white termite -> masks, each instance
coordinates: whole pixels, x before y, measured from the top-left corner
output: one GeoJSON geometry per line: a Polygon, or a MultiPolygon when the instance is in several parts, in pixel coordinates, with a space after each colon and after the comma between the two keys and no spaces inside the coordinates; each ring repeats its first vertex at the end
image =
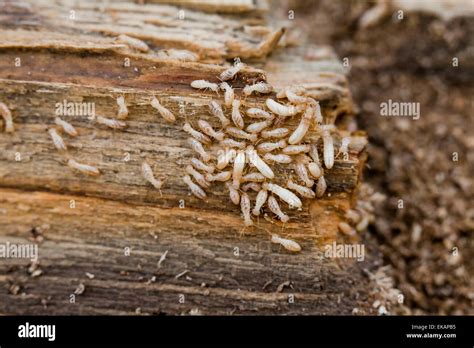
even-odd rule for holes
{"type": "Polygon", "coordinates": [[[321,197],[323,196],[327,188],[327,185],[324,176],[321,176],[318,180],[316,187],[316,197],[320,198],[321,197]]]}
{"type": "Polygon", "coordinates": [[[247,174],[242,177],[241,182],[262,182],[265,180],[265,176],[264,176],[260,173],[256,172],[252,172],[247,174]]]}
{"type": "Polygon", "coordinates": [[[128,109],[126,105],[125,100],[123,96],[119,96],[116,100],[117,104],[119,107],[119,109],[117,113],[117,118],[120,119],[126,119],[128,115],[128,109]]]}
{"type": "Polygon", "coordinates": [[[142,175],[152,186],[159,190],[161,189],[162,185],[162,181],[154,177],[153,171],[151,167],[147,162],[143,162],[142,165],[141,169],[142,175]]]}
{"type": "Polygon", "coordinates": [[[344,222],[340,222],[338,225],[338,229],[344,234],[351,237],[356,235],[356,233],[355,229],[351,227],[348,223],[344,222]]]}
{"type": "Polygon", "coordinates": [[[214,174],[211,174],[207,173],[205,177],[207,181],[212,182],[216,181],[223,182],[230,180],[232,176],[232,172],[230,171],[225,171],[214,174]]]}
{"type": "Polygon", "coordinates": [[[271,120],[266,120],[264,121],[253,123],[247,126],[246,131],[250,133],[259,133],[264,129],[272,125],[273,121],[271,120]]]}
{"type": "Polygon", "coordinates": [[[63,129],[63,131],[70,135],[74,137],[78,135],[78,134],[75,128],[69,123],[65,121],[58,117],[56,117],[55,120],[55,124],[59,126],[63,129]]]}
{"type": "Polygon", "coordinates": [[[240,186],[241,181],[244,168],[245,168],[246,156],[244,151],[239,151],[236,156],[234,160],[233,172],[232,175],[233,183],[233,187],[237,190],[240,186]]]}
{"type": "Polygon", "coordinates": [[[220,89],[224,90],[225,91],[224,96],[225,106],[227,107],[231,107],[235,97],[234,91],[232,87],[226,82],[222,82],[220,85],[220,89]]]}
{"type": "Polygon", "coordinates": [[[236,127],[240,128],[238,129],[243,129],[244,127],[244,121],[239,109],[241,104],[240,100],[237,100],[237,99],[233,101],[232,106],[232,120],[236,127]]]}
{"type": "Polygon", "coordinates": [[[311,199],[315,198],[315,193],[309,188],[308,187],[299,185],[295,183],[290,179],[289,179],[287,183],[287,187],[292,190],[296,192],[302,197],[311,199]]]}
{"type": "Polygon", "coordinates": [[[274,234],[273,234],[271,238],[272,243],[279,244],[285,248],[286,249],[293,252],[297,252],[301,251],[301,246],[296,242],[292,240],[288,239],[282,238],[274,234]]]}
{"type": "MultiPolygon", "coordinates": [[[[206,180],[205,176],[196,170],[194,168],[192,165],[188,165],[186,168],[186,173],[192,176],[197,183],[202,187],[204,188],[208,188],[210,187],[210,183],[206,180]]],[[[208,173],[208,175],[212,175],[210,174],[208,173]]]]}
{"type": "Polygon", "coordinates": [[[293,160],[290,156],[283,154],[277,154],[275,155],[270,153],[266,153],[263,158],[265,158],[263,159],[270,162],[274,162],[282,164],[288,164],[292,162],[293,160]]]}
{"type": "Polygon", "coordinates": [[[63,139],[59,134],[55,128],[51,128],[47,130],[49,131],[48,132],[53,141],[53,143],[56,148],[57,149],[61,151],[66,151],[67,149],[67,147],[63,140],[63,139]]]}
{"type": "Polygon", "coordinates": [[[356,210],[350,209],[346,212],[345,217],[348,219],[352,222],[354,223],[358,223],[360,221],[361,217],[361,216],[356,210]]]}
{"type": "Polygon", "coordinates": [[[293,105],[284,105],[277,102],[272,99],[267,99],[266,101],[266,105],[270,111],[280,116],[285,117],[296,115],[299,111],[299,108],[293,105]]]}
{"type": "Polygon", "coordinates": [[[236,64],[222,72],[219,77],[221,81],[226,81],[232,79],[244,66],[244,64],[240,62],[236,64]]]}
{"type": "Polygon", "coordinates": [[[224,133],[216,131],[213,128],[207,121],[203,120],[199,120],[198,123],[198,125],[202,132],[211,137],[219,141],[222,141],[224,138],[224,133]]]}
{"type": "Polygon", "coordinates": [[[311,144],[309,154],[313,161],[319,165],[320,165],[319,155],[318,153],[318,149],[316,144],[311,144]]]}
{"type": "Polygon", "coordinates": [[[241,149],[245,149],[247,145],[246,144],[245,142],[239,142],[233,139],[228,138],[221,140],[220,144],[225,147],[229,147],[241,149]]]}
{"type": "Polygon", "coordinates": [[[258,216],[260,215],[260,211],[263,206],[266,202],[268,197],[268,191],[265,189],[261,189],[258,193],[256,199],[255,205],[252,211],[252,214],[256,216],[258,216]]]}
{"type": "Polygon", "coordinates": [[[166,59],[182,61],[193,62],[198,60],[199,56],[193,52],[187,50],[169,49],[164,49],[166,50],[161,50],[156,53],[156,56],[160,59],[166,59]]]}
{"type": "Polygon", "coordinates": [[[246,115],[252,118],[256,118],[271,119],[273,120],[275,116],[272,114],[271,114],[264,110],[257,108],[250,108],[246,110],[246,115]]]}
{"type": "Polygon", "coordinates": [[[210,110],[211,114],[217,117],[221,123],[224,128],[229,126],[230,122],[228,118],[225,116],[221,106],[217,101],[211,100],[208,105],[210,110]]]}
{"type": "Polygon", "coordinates": [[[347,154],[349,150],[349,146],[351,141],[351,137],[350,136],[346,136],[341,139],[341,144],[339,148],[338,154],[335,156],[337,157],[341,154],[347,154]]]}
{"type": "Polygon", "coordinates": [[[193,150],[200,155],[202,159],[204,162],[208,162],[211,160],[211,156],[207,153],[201,143],[197,140],[193,138],[188,138],[188,142],[193,150]]]}
{"type": "Polygon", "coordinates": [[[323,116],[321,110],[320,103],[315,101],[314,105],[315,111],[314,117],[318,124],[322,124],[323,122],[323,116]]]}
{"type": "Polygon", "coordinates": [[[313,162],[311,162],[307,164],[308,170],[311,176],[317,179],[323,174],[322,170],[318,164],[319,163],[313,162]]]}
{"type": "Polygon", "coordinates": [[[275,150],[278,149],[286,147],[287,145],[286,141],[282,139],[282,140],[273,143],[271,142],[259,143],[261,144],[257,145],[257,150],[264,153],[270,152],[275,150]]]}
{"type": "Polygon", "coordinates": [[[301,142],[308,131],[311,124],[311,121],[313,117],[314,111],[313,107],[308,107],[305,111],[298,126],[289,138],[288,143],[293,145],[301,142]]]}
{"type": "Polygon", "coordinates": [[[329,125],[323,125],[322,127],[323,149],[323,153],[324,163],[326,167],[326,168],[330,169],[333,167],[334,163],[334,146],[333,139],[331,135],[330,130],[335,126],[329,125]]]}
{"type": "Polygon", "coordinates": [[[182,177],[183,180],[187,185],[191,191],[192,194],[201,199],[205,199],[206,198],[206,194],[204,190],[201,187],[194,183],[189,175],[186,175],[182,177]]]}
{"type": "Polygon", "coordinates": [[[255,134],[248,133],[238,128],[234,127],[227,127],[225,130],[225,132],[232,136],[236,138],[244,139],[248,140],[252,142],[256,142],[258,138],[258,136],[259,135],[255,134]]]}
{"type": "Polygon", "coordinates": [[[266,177],[270,179],[273,179],[275,175],[274,174],[271,168],[266,164],[264,160],[261,159],[257,152],[253,147],[254,146],[248,146],[246,150],[247,156],[250,162],[256,167],[258,171],[266,177]]]}
{"type": "Polygon", "coordinates": [[[261,190],[261,186],[258,184],[254,182],[248,182],[242,186],[242,190],[246,192],[246,191],[251,190],[256,191],[254,192],[259,192],[261,190]]]}
{"type": "Polygon", "coordinates": [[[168,109],[162,105],[156,97],[153,97],[151,101],[151,106],[156,109],[163,118],[168,122],[172,123],[176,121],[176,118],[172,112],[168,109]]]}
{"type": "Polygon", "coordinates": [[[302,203],[300,199],[292,192],[276,184],[268,183],[263,183],[262,187],[267,190],[272,192],[278,196],[284,201],[291,207],[300,208],[302,207],[302,203]]]}
{"type": "Polygon", "coordinates": [[[219,92],[218,91],[219,86],[215,83],[212,83],[206,80],[195,80],[191,82],[191,87],[195,88],[196,89],[209,89],[215,92],[219,92]]]}
{"type": "Polygon", "coordinates": [[[257,92],[263,94],[267,94],[273,92],[273,87],[270,85],[264,82],[259,82],[257,83],[252,85],[248,85],[244,87],[243,92],[246,96],[250,96],[252,93],[257,92]]]}
{"type": "Polygon", "coordinates": [[[306,144],[302,144],[304,145],[289,145],[282,149],[282,152],[285,154],[290,155],[294,155],[304,153],[306,153],[310,151],[310,145],[306,144]]]}
{"type": "Polygon", "coordinates": [[[187,122],[183,125],[183,130],[200,142],[206,144],[210,144],[213,142],[212,141],[209,137],[202,133],[196,130],[187,122]]]}
{"type": "Polygon", "coordinates": [[[228,166],[230,162],[234,159],[237,153],[234,149],[226,149],[223,151],[219,151],[217,158],[217,162],[216,167],[217,169],[221,170],[228,166]]]}
{"type": "Polygon", "coordinates": [[[7,105],[1,102],[0,103],[0,113],[3,119],[4,119],[5,127],[5,132],[8,133],[13,133],[14,131],[14,127],[13,120],[11,112],[7,106],[7,105]]]}
{"type": "Polygon", "coordinates": [[[267,130],[263,130],[260,135],[261,135],[262,138],[282,138],[286,137],[289,133],[289,129],[285,128],[275,128],[277,129],[267,130]]]}
{"type": "Polygon", "coordinates": [[[126,127],[127,126],[125,122],[110,118],[106,118],[101,116],[97,116],[95,120],[96,120],[97,123],[101,124],[113,129],[122,129],[126,127]]]}
{"type": "Polygon", "coordinates": [[[226,182],[225,184],[227,188],[229,191],[229,196],[233,204],[238,205],[240,201],[240,195],[238,191],[238,190],[235,189],[230,182],[226,182]]]}
{"type": "Polygon", "coordinates": [[[93,176],[97,176],[101,174],[100,173],[99,169],[95,167],[90,165],[84,164],[78,162],[73,159],[69,159],[67,163],[67,165],[71,168],[75,169],[85,174],[93,176]]]}
{"type": "Polygon", "coordinates": [[[296,89],[295,89],[290,88],[286,90],[286,96],[289,101],[295,104],[302,104],[307,103],[308,99],[307,97],[299,95],[296,89]]]}
{"type": "Polygon", "coordinates": [[[253,221],[252,221],[250,213],[251,207],[250,199],[247,193],[243,192],[241,195],[241,202],[240,202],[242,214],[244,219],[244,225],[248,227],[253,225],[253,221]]]}
{"type": "Polygon", "coordinates": [[[300,180],[308,187],[312,187],[314,184],[314,180],[310,179],[309,175],[308,174],[307,168],[304,162],[302,161],[296,161],[295,165],[294,163],[294,168],[297,175],[300,180]]]}
{"type": "Polygon", "coordinates": [[[214,173],[215,169],[215,167],[211,164],[206,164],[204,163],[200,160],[196,158],[192,158],[191,160],[191,164],[198,170],[205,171],[203,172],[210,173],[214,173]]]}
{"type": "Polygon", "coordinates": [[[134,38],[124,34],[122,34],[117,37],[117,41],[123,43],[132,48],[139,51],[144,52],[148,52],[149,50],[149,46],[143,41],[136,38],[134,38]]]}
{"type": "Polygon", "coordinates": [[[283,212],[280,207],[278,202],[274,196],[270,195],[267,200],[267,205],[270,211],[276,215],[277,215],[280,220],[285,223],[289,221],[289,216],[284,213],[283,212]]]}

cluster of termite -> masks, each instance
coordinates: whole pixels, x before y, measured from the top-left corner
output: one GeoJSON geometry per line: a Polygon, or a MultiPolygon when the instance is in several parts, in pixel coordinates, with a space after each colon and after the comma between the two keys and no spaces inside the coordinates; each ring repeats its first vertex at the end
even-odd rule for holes
{"type": "MultiPolygon", "coordinates": [[[[208,104],[209,113],[219,122],[219,130],[203,119],[197,120],[197,127],[186,122],[182,129],[189,134],[188,143],[197,156],[192,158],[186,170],[183,180],[195,196],[201,199],[207,198],[206,190],[215,182],[222,182],[228,191],[230,200],[240,207],[245,226],[254,226],[253,216],[258,217],[265,208],[285,224],[290,218],[281,207],[282,201],[291,208],[301,209],[303,204],[301,199],[313,199],[323,196],[327,188],[324,171],[333,167],[335,158],[342,153],[347,153],[350,141],[350,136],[342,138],[339,150],[336,154],[332,132],[336,127],[331,124],[324,124],[319,102],[309,96],[304,87],[294,86],[283,88],[276,93],[276,100],[268,97],[265,109],[253,107],[244,108],[246,99],[239,99],[229,83],[241,69],[244,64],[238,63],[222,73],[220,77],[221,83],[217,84],[204,80],[192,81],[191,86],[197,89],[209,89],[218,93],[221,89],[224,93],[224,106],[215,100],[210,100],[208,104]],[[282,183],[272,166],[289,166],[295,174],[296,178],[289,178],[282,183]],[[317,144],[306,137],[311,129],[322,138],[322,162],[319,155],[317,144]],[[284,126],[286,120],[293,117],[299,117],[299,124],[294,130],[284,126]],[[255,202],[251,202],[249,191],[256,191],[255,202]]],[[[264,81],[243,87],[243,97],[247,98],[254,93],[269,94],[274,92],[274,88],[264,81]]],[[[272,241],[280,244],[293,251],[299,251],[297,243],[273,235],[272,241]]]]}

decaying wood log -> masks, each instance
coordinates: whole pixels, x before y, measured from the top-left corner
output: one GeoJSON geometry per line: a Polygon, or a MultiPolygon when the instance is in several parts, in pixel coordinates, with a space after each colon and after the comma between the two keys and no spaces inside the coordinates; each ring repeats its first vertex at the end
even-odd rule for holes
{"type": "MultiPolygon", "coordinates": [[[[40,246],[40,261],[45,273],[37,278],[29,277],[22,266],[0,265],[0,282],[8,289],[17,284],[25,295],[17,296],[0,291],[0,313],[98,313],[113,314],[132,313],[140,306],[144,313],[185,313],[197,309],[204,314],[245,313],[351,313],[354,307],[364,307],[370,285],[361,284],[364,275],[353,261],[338,263],[321,255],[323,246],[341,239],[336,228],[354,201],[365,160],[363,146],[350,149],[348,158],[337,158],[333,168],[324,172],[328,188],[323,198],[304,202],[303,209],[290,211],[290,223],[282,224],[260,216],[256,227],[244,229],[239,209],[231,203],[223,185],[213,185],[204,202],[191,195],[181,178],[192,155],[182,124],[203,119],[218,128],[218,120],[209,114],[208,103],[211,99],[223,101],[222,93],[192,89],[190,82],[202,79],[217,83],[219,74],[230,66],[224,59],[252,59],[231,82],[244,108],[254,107],[265,108],[265,100],[276,94],[243,96],[242,88],[246,85],[266,80],[278,89],[286,86],[301,85],[320,103],[325,123],[339,125],[333,134],[336,150],[348,133],[359,140],[365,137],[347,125],[352,118],[352,104],[344,71],[331,50],[325,47],[310,47],[294,49],[274,49],[284,30],[263,27],[264,21],[251,16],[241,18],[186,10],[186,21],[177,19],[178,7],[166,5],[142,5],[125,2],[103,5],[63,0],[55,2],[2,3],[0,21],[0,100],[12,110],[16,131],[12,134],[0,133],[0,242],[25,243],[33,232],[41,229],[45,240],[40,246]],[[47,131],[54,124],[58,108],[65,103],[90,103],[98,116],[114,119],[118,113],[117,99],[124,96],[129,113],[124,130],[112,130],[99,124],[85,114],[62,116],[78,130],[78,137],[64,137],[68,150],[66,155],[56,150],[47,131]],[[273,232],[297,240],[304,249],[300,254],[290,254],[269,241],[273,232]],[[73,171],[65,165],[69,158],[96,166],[102,174],[93,178],[73,171]],[[139,172],[144,160],[151,163],[155,176],[165,182],[160,191],[154,190],[139,172]],[[194,62],[184,62],[158,54],[166,49],[186,49],[198,54],[194,62]],[[146,41],[149,52],[139,52],[115,39],[120,33],[146,41]],[[166,122],[149,103],[154,96],[178,118],[175,123],[166,122]],[[75,285],[83,280],[87,289],[75,306],[64,306],[75,285]],[[288,294],[274,293],[286,280],[290,282],[298,304],[288,304],[288,294]],[[76,13],[74,22],[60,14],[72,7],[76,13]],[[252,36],[252,26],[265,34],[258,39],[252,36]],[[167,249],[169,253],[161,268],[156,265],[167,249]],[[177,301],[178,294],[186,294],[186,306],[177,301]],[[96,274],[94,279],[84,279],[85,272],[96,274]],[[131,256],[124,255],[124,248],[131,248],[131,256]]],[[[277,182],[283,185],[292,174],[287,166],[275,166],[277,182]]],[[[311,129],[306,138],[322,147],[321,132],[311,129]]],[[[201,4],[196,9],[211,9],[210,2],[179,1],[183,6],[201,4]]],[[[293,117],[284,126],[294,129],[300,121],[293,117]]],[[[241,13],[243,8],[229,8],[218,12],[241,13]]]]}

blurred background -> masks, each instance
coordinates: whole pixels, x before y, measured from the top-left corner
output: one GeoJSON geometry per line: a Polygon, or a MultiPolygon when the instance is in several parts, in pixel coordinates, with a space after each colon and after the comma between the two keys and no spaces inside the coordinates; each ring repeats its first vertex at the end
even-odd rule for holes
{"type": "Polygon", "coordinates": [[[293,27],[288,34],[291,40],[332,46],[342,60],[348,64],[350,86],[357,109],[359,127],[367,131],[370,140],[368,165],[365,171],[365,179],[374,189],[387,197],[381,208],[377,209],[375,222],[370,227],[369,239],[375,239],[387,264],[391,265],[396,286],[405,295],[405,307],[402,314],[474,314],[474,242],[472,235],[474,228],[474,126],[473,122],[474,68],[474,1],[415,0],[409,1],[345,1],[341,0],[291,1],[274,1],[273,5],[282,16],[289,15],[288,24],[293,27]],[[420,118],[416,121],[409,117],[381,117],[380,112],[381,103],[392,101],[420,103],[420,118]]]}

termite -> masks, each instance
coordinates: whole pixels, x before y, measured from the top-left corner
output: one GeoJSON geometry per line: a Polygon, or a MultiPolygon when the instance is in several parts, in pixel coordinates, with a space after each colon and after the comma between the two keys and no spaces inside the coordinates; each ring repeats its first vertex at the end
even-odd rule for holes
{"type": "MultiPolygon", "coordinates": [[[[191,175],[194,179],[201,187],[205,188],[209,188],[210,186],[210,184],[206,179],[204,175],[197,171],[196,171],[192,165],[188,165],[186,168],[186,170],[187,174],[191,175]]],[[[210,175],[212,174],[207,173],[210,175]]]]}
{"type": "Polygon", "coordinates": [[[348,223],[344,222],[340,222],[338,225],[338,229],[343,233],[348,236],[352,236],[351,237],[356,235],[356,232],[348,223]]]}
{"type": "Polygon", "coordinates": [[[285,239],[273,234],[271,238],[271,242],[276,244],[280,244],[282,246],[286,249],[293,252],[297,252],[301,251],[301,247],[298,243],[294,241],[289,239],[285,239]]]}
{"type": "Polygon", "coordinates": [[[225,149],[223,153],[219,153],[218,155],[216,167],[217,169],[221,170],[228,166],[229,163],[234,159],[237,154],[235,150],[233,149],[227,150],[229,149],[225,149]]]}
{"type": "Polygon", "coordinates": [[[244,127],[244,121],[239,109],[240,107],[241,101],[236,99],[236,100],[233,101],[232,106],[232,118],[234,125],[240,129],[243,129],[244,127]]]}
{"type": "Polygon", "coordinates": [[[230,122],[225,116],[221,106],[219,103],[213,100],[211,100],[208,105],[211,112],[211,113],[219,119],[221,123],[224,128],[228,126],[229,126],[230,122]]]}
{"type": "Polygon", "coordinates": [[[194,129],[192,127],[187,121],[183,126],[183,130],[200,142],[206,144],[210,144],[213,142],[212,141],[209,137],[194,129]]]}
{"type": "Polygon", "coordinates": [[[358,232],[362,232],[362,231],[366,230],[369,224],[369,220],[367,216],[363,216],[360,222],[356,225],[356,229],[358,232]]]}
{"type": "Polygon", "coordinates": [[[266,202],[268,197],[268,191],[265,189],[261,189],[258,193],[256,199],[255,205],[252,211],[252,214],[256,216],[258,216],[260,215],[260,211],[263,206],[266,202]]]}
{"type": "Polygon", "coordinates": [[[272,99],[267,99],[266,101],[266,105],[270,111],[271,110],[274,113],[280,116],[285,117],[296,115],[299,111],[299,108],[293,105],[284,105],[277,102],[272,99]]]}
{"type": "Polygon", "coordinates": [[[336,154],[336,159],[340,154],[344,154],[348,153],[349,146],[351,141],[351,137],[350,136],[346,136],[342,138],[340,147],[337,156],[336,154]]]}
{"type": "Polygon", "coordinates": [[[231,107],[234,100],[234,91],[232,87],[227,83],[226,82],[222,82],[220,85],[220,88],[225,91],[224,98],[226,108],[227,107],[231,107]]]}
{"type": "Polygon", "coordinates": [[[226,81],[232,79],[244,66],[244,64],[239,62],[240,63],[238,63],[222,72],[219,77],[221,81],[226,81]]]}
{"type": "Polygon", "coordinates": [[[265,130],[260,133],[262,134],[260,134],[262,138],[282,138],[286,137],[289,133],[289,129],[285,128],[278,128],[270,130],[265,130]]]}
{"type": "Polygon", "coordinates": [[[251,124],[247,126],[246,131],[250,133],[259,133],[264,129],[272,125],[273,121],[271,120],[266,120],[264,121],[258,122],[251,124]]]}
{"type": "Polygon", "coordinates": [[[237,190],[240,186],[242,175],[245,165],[246,160],[246,156],[244,151],[239,151],[236,156],[234,162],[232,178],[233,180],[233,187],[237,190]]]}
{"type": "Polygon", "coordinates": [[[290,156],[283,154],[279,154],[275,155],[270,153],[266,153],[264,156],[264,160],[278,163],[283,164],[288,164],[292,162],[293,160],[290,156]]]}
{"type": "Polygon", "coordinates": [[[354,223],[358,223],[359,222],[361,218],[360,214],[356,211],[352,209],[349,209],[346,213],[345,215],[347,219],[354,223]]]}
{"type": "Polygon", "coordinates": [[[132,48],[142,52],[148,52],[149,50],[149,46],[144,42],[143,41],[136,38],[131,37],[127,35],[122,34],[117,37],[117,41],[125,44],[132,48]]]}
{"type": "Polygon", "coordinates": [[[311,144],[309,154],[313,161],[319,165],[320,165],[319,155],[318,153],[318,149],[316,144],[311,144]]]}
{"type": "Polygon", "coordinates": [[[287,91],[290,90],[294,93],[298,95],[307,93],[306,92],[306,88],[302,86],[288,86],[283,88],[277,92],[276,96],[278,99],[287,98],[287,91]]]}
{"type": "Polygon", "coordinates": [[[323,174],[322,171],[322,170],[319,165],[315,162],[311,162],[307,164],[308,170],[312,177],[316,178],[317,180],[323,174]]]}
{"type": "Polygon", "coordinates": [[[289,204],[290,207],[300,208],[302,207],[302,203],[300,199],[292,192],[276,184],[268,183],[263,183],[262,187],[267,190],[272,192],[278,196],[284,201],[289,204]]]}
{"type": "Polygon", "coordinates": [[[168,50],[161,50],[157,52],[157,57],[161,59],[167,59],[183,61],[192,62],[196,61],[199,59],[198,55],[190,51],[186,50],[170,49],[166,49],[168,50]]]}
{"type": "Polygon", "coordinates": [[[67,165],[71,168],[75,169],[85,174],[93,176],[97,176],[101,174],[100,173],[99,169],[93,166],[79,163],[73,159],[69,159],[67,163],[67,165]]]}
{"type": "Polygon", "coordinates": [[[155,178],[151,167],[147,162],[143,162],[141,168],[143,177],[154,187],[159,190],[161,189],[162,185],[162,181],[158,179],[155,178]]]}
{"type": "Polygon", "coordinates": [[[209,173],[214,173],[215,169],[215,168],[213,165],[204,163],[200,160],[196,158],[192,158],[191,160],[191,164],[198,170],[200,170],[209,173]]]}
{"type": "Polygon", "coordinates": [[[195,88],[196,89],[209,89],[215,92],[219,92],[218,91],[219,86],[217,84],[204,80],[195,80],[191,82],[191,87],[195,88]]]}
{"type": "Polygon", "coordinates": [[[233,148],[244,149],[246,148],[246,143],[244,142],[239,142],[233,139],[228,138],[221,140],[220,144],[225,147],[229,147],[233,148]]]}
{"type": "Polygon", "coordinates": [[[268,152],[274,151],[274,150],[286,147],[287,145],[286,141],[282,139],[282,140],[273,143],[269,142],[261,143],[258,145],[257,146],[257,150],[261,152],[267,153],[268,152]]]}
{"type": "Polygon", "coordinates": [[[198,123],[198,125],[202,132],[211,137],[219,141],[222,141],[224,138],[224,133],[215,131],[211,125],[206,121],[204,120],[199,120],[198,123]]]}
{"type": "Polygon", "coordinates": [[[163,118],[167,121],[171,123],[175,122],[176,118],[172,112],[162,105],[156,97],[153,97],[151,101],[151,106],[156,109],[163,118]]]}
{"type": "Polygon", "coordinates": [[[295,165],[294,163],[294,168],[297,175],[300,180],[308,187],[312,187],[314,184],[314,180],[310,179],[308,173],[305,163],[302,161],[296,161],[295,165]]]}
{"type": "Polygon", "coordinates": [[[51,137],[53,141],[53,143],[56,148],[57,149],[61,151],[66,151],[67,149],[67,147],[62,138],[58,133],[55,128],[50,128],[49,130],[48,128],[48,132],[51,137]]]}
{"type": "Polygon", "coordinates": [[[277,215],[280,220],[285,223],[289,221],[289,216],[282,212],[277,200],[276,199],[273,195],[270,195],[267,200],[267,205],[270,211],[276,215],[277,215]]]}
{"type": "Polygon", "coordinates": [[[225,184],[229,191],[229,196],[233,204],[238,205],[240,201],[240,195],[239,193],[233,186],[230,182],[226,182],[225,184]]]}
{"type": "Polygon", "coordinates": [[[205,199],[206,198],[206,194],[204,190],[199,186],[192,181],[190,176],[188,175],[186,175],[182,177],[183,180],[187,185],[193,194],[197,197],[201,199],[205,199]]]}
{"type": "Polygon", "coordinates": [[[260,185],[254,182],[248,182],[242,186],[242,190],[246,192],[249,190],[252,190],[256,192],[259,192],[261,189],[260,185]]]}
{"type": "Polygon", "coordinates": [[[319,125],[323,123],[323,116],[321,110],[321,108],[319,102],[315,101],[314,102],[315,113],[314,115],[315,119],[319,125]]]}
{"type": "Polygon", "coordinates": [[[315,193],[309,188],[308,187],[299,185],[295,183],[290,179],[289,179],[287,183],[287,187],[292,190],[296,192],[302,197],[311,199],[315,198],[315,193]]]}
{"type": "Polygon", "coordinates": [[[246,115],[252,118],[258,118],[271,119],[273,120],[274,119],[274,115],[271,114],[266,111],[263,110],[258,108],[250,108],[246,110],[246,115]]]}
{"type": "Polygon", "coordinates": [[[246,96],[250,96],[253,92],[257,92],[263,94],[267,94],[272,92],[274,88],[270,85],[264,82],[259,82],[257,83],[252,85],[248,85],[244,87],[243,91],[246,96]]]}
{"type": "Polygon", "coordinates": [[[275,175],[274,174],[272,170],[260,157],[253,147],[254,146],[248,146],[246,150],[247,155],[250,162],[256,167],[258,171],[266,177],[270,179],[273,179],[275,175]]]}
{"type": "Polygon", "coordinates": [[[307,103],[308,99],[307,97],[298,95],[298,93],[296,89],[292,88],[288,88],[286,91],[286,96],[289,101],[295,104],[302,104],[307,103]]]}
{"type": "Polygon", "coordinates": [[[324,176],[321,176],[318,180],[316,187],[316,197],[320,198],[321,197],[323,196],[327,188],[327,185],[324,176]]]}
{"type": "Polygon", "coordinates": [[[302,144],[304,145],[289,145],[282,149],[282,152],[285,154],[290,155],[294,155],[302,153],[305,153],[310,151],[310,146],[306,144],[302,144]]]}
{"type": "Polygon", "coordinates": [[[204,162],[208,162],[211,160],[211,156],[206,152],[201,143],[197,140],[193,138],[188,138],[188,142],[193,150],[200,155],[202,159],[204,162]]]}
{"type": "Polygon", "coordinates": [[[207,181],[212,182],[217,181],[224,182],[230,180],[232,173],[231,171],[225,171],[217,173],[215,175],[207,173],[205,177],[207,181]]]}
{"type": "Polygon", "coordinates": [[[12,115],[9,109],[5,103],[0,102],[0,113],[2,116],[4,120],[5,126],[5,132],[8,133],[13,133],[14,131],[14,127],[12,115]]]}
{"type": "Polygon", "coordinates": [[[323,134],[322,132],[323,144],[323,153],[324,163],[326,167],[326,168],[330,169],[333,167],[334,163],[334,148],[333,139],[330,133],[330,130],[335,127],[332,125],[323,125],[322,128],[323,134]]]}
{"type": "Polygon", "coordinates": [[[249,197],[247,193],[243,192],[241,195],[241,202],[240,202],[242,214],[243,214],[244,222],[245,226],[249,227],[253,225],[253,222],[250,215],[251,205],[249,197]]]}
{"type": "Polygon", "coordinates": [[[234,127],[227,127],[225,130],[225,132],[236,138],[244,139],[248,140],[252,142],[256,142],[258,138],[258,136],[259,135],[255,134],[248,133],[238,128],[234,127]]]}
{"type": "Polygon", "coordinates": [[[251,173],[249,173],[243,176],[241,180],[241,182],[263,182],[265,179],[265,175],[264,177],[261,173],[255,172],[251,173]]]}
{"type": "Polygon", "coordinates": [[[64,131],[65,132],[71,136],[76,137],[78,134],[75,128],[69,123],[65,121],[58,117],[56,117],[55,120],[55,124],[61,127],[64,131]]]}
{"type": "Polygon", "coordinates": [[[126,123],[125,122],[114,119],[102,117],[103,116],[97,116],[96,118],[96,122],[98,123],[106,126],[113,129],[122,129],[126,127],[126,123]]]}
{"type": "Polygon", "coordinates": [[[125,103],[125,100],[123,96],[119,96],[116,100],[117,104],[119,107],[119,109],[117,113],[117,118],[119,119],[123,119],[127,118],[128,114],[128,109],[125,103]]]}
{"type": "Polygon", "coordinates": [[[288,143],[293,145],[300,143],[308,131],[311,124],[311,121],[313,117],[314,111],[313,107],[308,107],[305,111],[298,126],[289,138],[288,143]]]}

